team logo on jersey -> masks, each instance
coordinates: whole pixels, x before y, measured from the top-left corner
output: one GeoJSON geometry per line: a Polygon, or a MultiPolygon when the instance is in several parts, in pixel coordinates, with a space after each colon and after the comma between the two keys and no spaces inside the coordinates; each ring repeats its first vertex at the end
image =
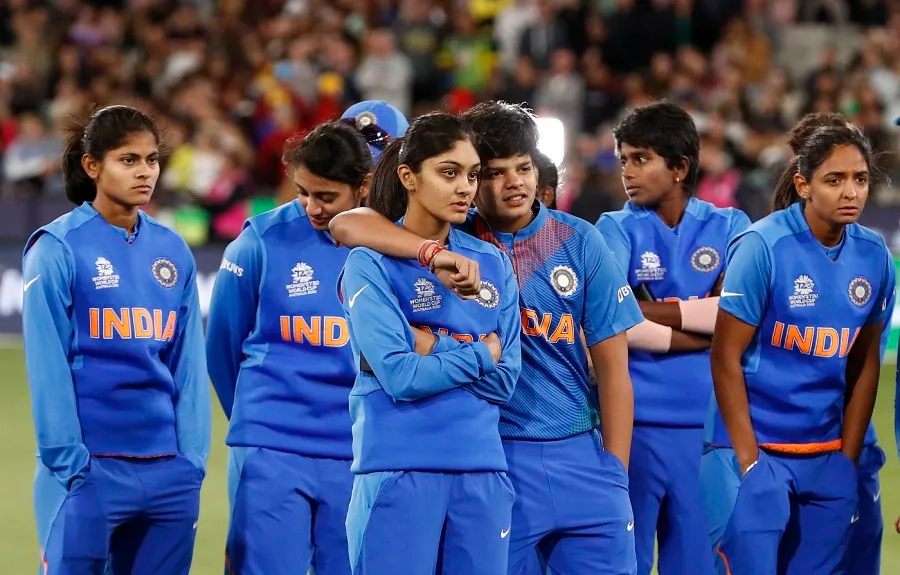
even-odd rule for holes
{"type": "Polygon", "coordinates": [[[439,309],[441,306],[442,295],[436,293],[435,286],[431,281],[425,278],[420,278],[415,281],[414,286],[416,297],[410,301],[413,312],[419,312],[439,309]]]}
{"type": "Polygon", "coordinates": [[[314,279],[314,271],[312,267],[303,262],[298,262],[291,270],[291,283],[286,285],[289,297],[311,295],[316,293],[320,282],[314,279]]]}
{"type": "Polygon", "coordinates": [[[499,305],[500,297],[498,289],[490,282],[482,280],[480,290],[476,296],[475,301],[484,307],[490,309],[494,309],[499,305]]]}
{"type": "Polygon", "coordinates": [[[815,291],[815,281],[806,274],[802,274],[794,280],[794,291],[793,295],[789,296],[789,302],[791,308],[813,307],[819,295],[815,291]]]}
{"type": "Polygon", "coordinates": [[[701,272],[710,272],[714,270],[719,266],[720,260],[720,255],[713,247],[701,247],[694,252],[691,257],[691,263],[694,268],[695,269],[701,272]]]}
{"type": "Polygon", "coordinates": [[[647,251],[640,255],[641,264],[641,268],[635,270],[635,274],[638,281],[647,281],[662,280],[665,275],[666,268],[662,267],[660,258],[655,252],[647,251]]]}
{"type": "Polygon", "coordinates": [[[120,276],[115,273],[113,266],[109,260],[104,257],[98,257],[95,264],[97,275],[92,278],[96,289],[101,289],[118,288],[120,276]]]}
{"type": "Polygon", "coordinates": [[[853,279],[850,283],[848,289],[848,293],[851,300],[856,306],[861,307],[867,304],[871,297],[872,293],[872,287],[869,281],[864,277],[859,276],[853,279]]]}
{"type": "Polygon", "coordinates": [[[165,258],[158,258],[152,263],[151,270],[153,276],[159,284],[166,288],[171,288],[175,286],[178,280],[178,272],[173,262],[165,258]]]}
{"type": "Polygon", "coordinates": [[[571,296],[577,289],[578,285],[578,281],[577,277],[572,269],[566,266],[558,266],[553,268],[550,275],[551,283],[556,292],[563,296],[571,296]]]}

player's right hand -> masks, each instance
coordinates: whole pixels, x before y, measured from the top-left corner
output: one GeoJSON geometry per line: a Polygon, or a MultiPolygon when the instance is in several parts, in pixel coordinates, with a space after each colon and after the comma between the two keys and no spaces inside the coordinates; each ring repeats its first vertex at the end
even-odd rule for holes
{"type": "Polygon", "coordinates": [[[442,250],[433,259],[431,265],[434,272],[441,283],[453,291],[463,299],[470,299],[477,295],[481,287],[480,270],[478,263],[457,253],[447,250],[442,250]]]}
{"type": "Polygon", "coordinates": [[[491,332],[483,341],[488,347],[495,364],[499,362],[502,352],[502,344],[496,332],[491,332]]]}

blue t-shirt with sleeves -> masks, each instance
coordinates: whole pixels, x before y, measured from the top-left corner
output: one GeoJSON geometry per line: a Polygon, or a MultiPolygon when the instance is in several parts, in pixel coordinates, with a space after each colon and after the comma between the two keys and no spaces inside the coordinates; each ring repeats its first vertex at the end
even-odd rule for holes
{"type": "MultiPolygon", "coordinates": [[[[645,285],[657,301],[671,302],[708,297],[724,268],[724,257],[729,242],[750,225],[749,219],[742,211],[731,208],[718,208],[707,202],[691,197],[680,222],[671,229],[653,209],[636,206],[629,200],[621,210],[604,214],[597,224],[616,260],[626,275],[631,286],[645,285]]],[[[702,427],[712,388],[712,379],[709,364],[709,351],[662,354],[630,349],[629,365],[635,396],[635,422],[643,424],[682,427],[702,427]]]]}
{"type": "Polygon", "coordinates": [[[314,457],[352,459],[351,420],[348,409],[348,395],[356,375],[346,320],[335,286],[350,249],[337,245],[327,232],[314,229],[298,201],[294,201],[249,219],[239,237],[227,247],[214,286],[207,327],[207,351],[210,377],[230,424],[226,444],[233,446],[262,447],[314,457]]]}
{"type": "MultiPolygon", "coordinates": [[[[763,447],[779,451],[809,453],[838,449],[843,417],[847,356],[862,327],[885,320],[895,281],[893,259],[881,236],[858,224],[846,225],[841,244],[827,251],[811,233],[799,203],[772,214],[753,225],[731,245],[728,256],[728,268],[719,305],[722,310],[758,329],[742,358],[751,416],[758,442],[763,447]]],[[[707,442],[717,446],[730,446],[730,440],[714,400],[707,423],[707,442]]]]}
{"type": "Polygon", "coordinates": [[[415,261],[390,258],[365,248],[355,248],[348,256],[340,282],[341,295],[350,331],[350,341],[359,370],[349,400],[353,423],[353,471],[357,473],[397,470],[452,472],[506,471],[507,465],[498,430],[499,407],[512,397],[521,369],[520,322],[517,287],[510,260],[495,247],[454,229],[450,233],[447,247],[479,263],[482,288],[475,299],[464,300],[443,286],[436,276],[415,261]],[[411,326],[440,334],[432,354],[425,356],[415,353],[415,338],[411,326]],[[484,338],[495,331],[501,341],[502,355],[495,365],[484,338]]]}
{"type": "Polygon", "coordinates": [[[23,253],[24,292],[23,327],[26,360],[40,461],[64,484],[84,476],[92,456],[149,457],[182,454],[203,471],[208,456],[210,437],[210,401],[194,257],[182,237],[141,211],[132,235],[106,221],[88,202],[34,232],[23,253]]]}
{"type": "Polygon", "coordinates": [[[476,212],[471,212],[465,228],[471,233],[502,248],[510,258],[519,284],[522,331],[522,372],[515,394],[501,409],[500,430],[504,439],[551,440],[567,438],[599,427],[599,408],[595,389],[590,385],[586,354],[581,338],[582,330],[589,347],[627,330],[643,320],[639,307],[602,236],[594,226],[574,216],[547,208],[539,203],[533,222],[513,235],[492,230],[476,212]]]}

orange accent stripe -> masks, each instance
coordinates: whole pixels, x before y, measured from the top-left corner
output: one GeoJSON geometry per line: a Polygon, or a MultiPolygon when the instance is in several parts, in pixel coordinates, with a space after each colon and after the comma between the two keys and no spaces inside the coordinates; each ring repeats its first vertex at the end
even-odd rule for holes
{"type": "Polygon", "coordinates": [[[716,551],[718,555],[720,555],[723,561],[726,571],[726,575],[731,575],[730,565],[728,560],[726,556],[722,550],[721,549],[717,549],[716,551]]]}
{"type": "Polygon", "coordinates": [[[821,443],[797,444],[776,444],[778,443],[762,444],[758,446],[764,449],[782,453],[803,455],[804,454],[813,454],[826,452],[839,451],[842,447],[842,439],[838,439],[827,442],[821,443]]]}
{"type": "Polygon", "coordinates": [[[41,553],[41,566],[43,570],[43,575],[48,575],[48,573],[49,567],[46,558],[45,552],[42,548],[41,553]]]}
{"type": "Polygon", "coordinates": [[[178,453],[151,455],[135,455],[107,453],[96,453],[91,455],[98,458],[111,458],[134,459],[145,460],[170,458],[178,455],[178,453]]]}
{"type": "Polygon", "coordinates": [[[225,563],[228,575],[235,575],[234,570],[233,570],[230,557],[226,550],[225,555],[225,563]]]}

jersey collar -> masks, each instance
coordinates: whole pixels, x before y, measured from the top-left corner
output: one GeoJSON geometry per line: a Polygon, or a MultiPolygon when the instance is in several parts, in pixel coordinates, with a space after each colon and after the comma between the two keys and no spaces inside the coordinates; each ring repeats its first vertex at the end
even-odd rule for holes
{"type": "Polygon", "coordinates": [[[525,227],[514,233],[507,233],[491,230],[499,242],[509,245],[517,241],[524,241],[537,233],[545,224],[549,215],[549,210],[540,201],[535,200],[534,206],[537,208],[537,212],[531,222],[525,227]]]}
{"type": "MultiPolygon", "coordinates": [[[[142,210],[138,210],[138,217],[135,223],[135,228],[133,233],[129,235],[126,229],[107,223],[112,228],[121,234],[121,235],[127,242],[132,243],[136,240],[140,229],[142,220],[144,217],[144,213],[142,210]]],[[[93,207],[92,203],[88,202],[84,202],[77,209],[92,216],[100,216],[99,212],[93,207]]]]}

